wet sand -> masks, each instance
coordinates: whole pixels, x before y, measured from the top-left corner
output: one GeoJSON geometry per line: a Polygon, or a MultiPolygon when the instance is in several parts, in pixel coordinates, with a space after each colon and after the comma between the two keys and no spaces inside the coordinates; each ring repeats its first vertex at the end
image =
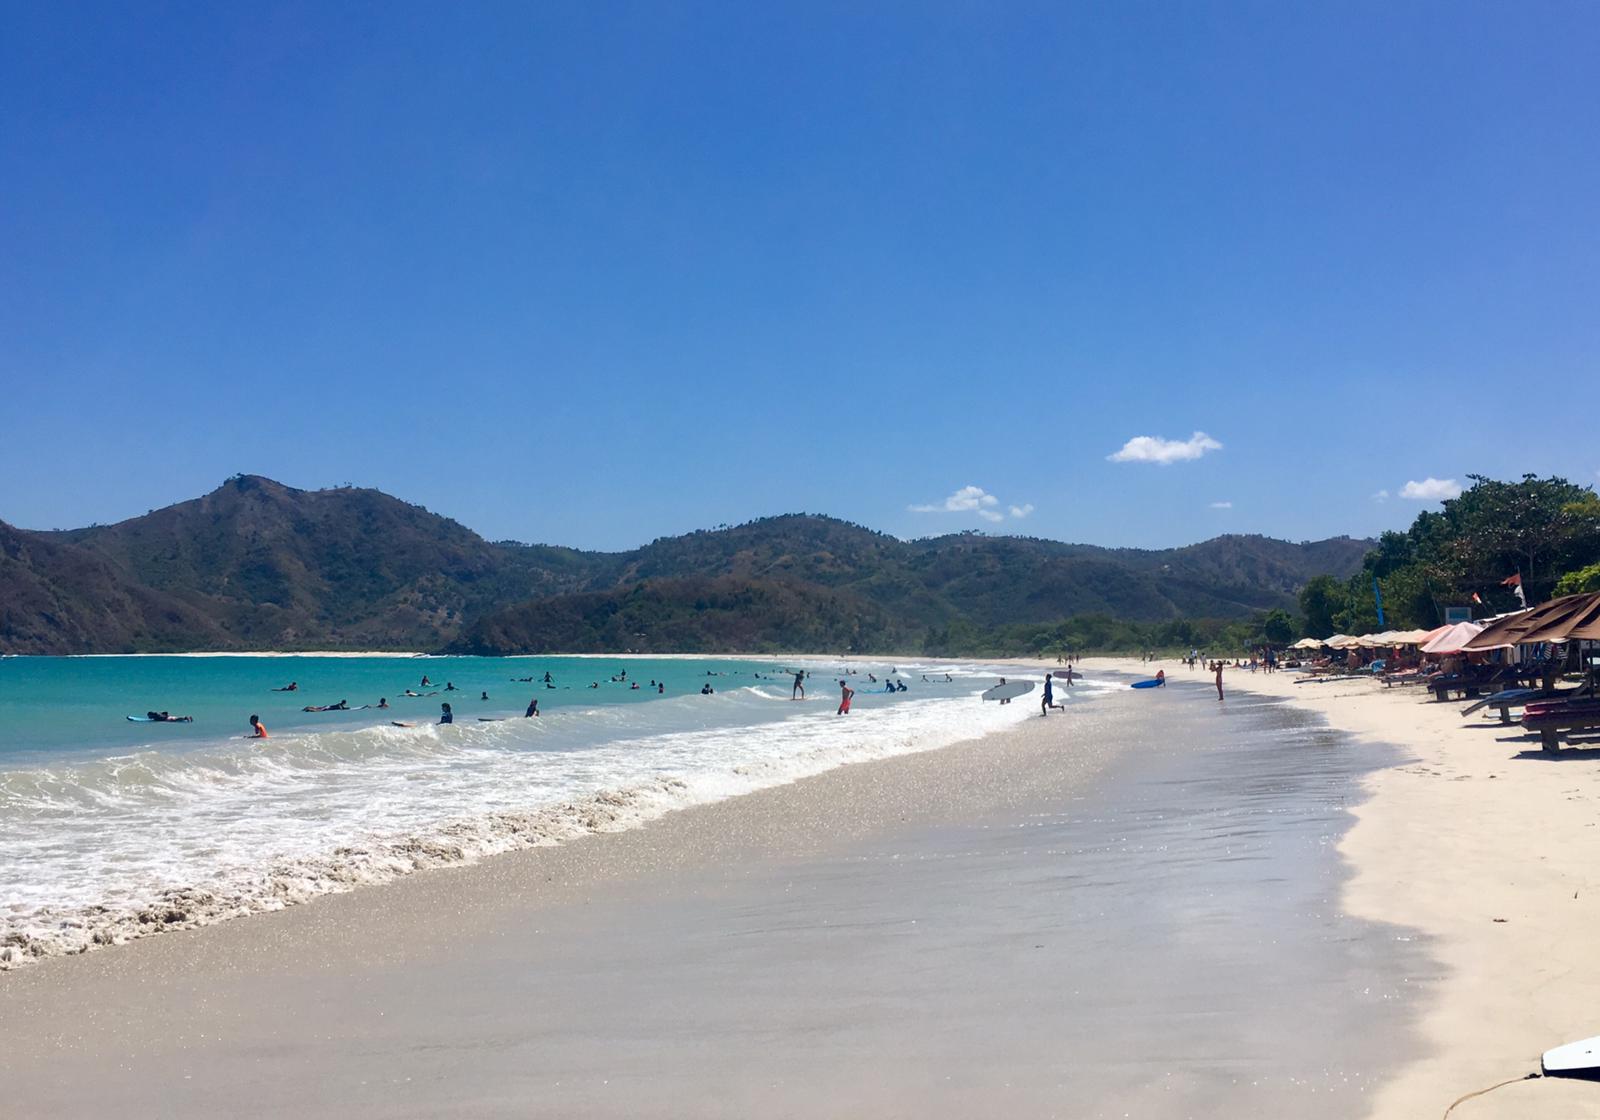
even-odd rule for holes
{"type": "MultiPolygon", "coordinates": [[[[1434,702],[1418,688],[1385,688],[1372,680],[1298,684],[1295,673],[1255,674],[1233,669],[1225,674],[1226,706],[1251,695],[1280,697],[1369,743],[1399,744],[1403,758],[1368,775],[1354,825],[1339,846],[1354,871],[1341,897],[1341,908],[1355,915],[1416,929],[1437,963],[1420,1006],[1423,1052],[1377,1092],[1370,1116],[1400,1120],[1438,1117],[1463,1094],[1538,1070],[1544,1049],[1600,1034],[1600,970],[1593,944],[1600,918],[1600,739],[1547,756],[1537,742],[1485,711],[1463,719],[1464,702],[1434,702]]],[[[1600,1084],[1558,1078],[1513,1084],[1459,1104],[1451,1120],[1540,1117],[1600,1118],[1600,1084]]],[[[1148,675],[1161,666],[1177,684],[1209,682],[1210,676],[1167,661],[1145,666],[1134,660],[1092,659],[1086,667],[1148,675]]]]}
{"type": "Polygon", "coordinates": [[[1339,912],[1344,873],[1333,851],[1364,768],[1343,739],[1278,703],[1236,703],[1220,714],[1201,691],[1172,688],[1156,699],[1129,691],[971,744],[839,769],[795,784],[669,815],[645,827],[406,879],[284,911],[57,960],[0,978],[0,1074],[5,1108],[24,1116],[861,1116],[1354,1116],[1409,1056],[1416,1001],[1406,985],[1427,963],[1403,931],[1339,912]]]}

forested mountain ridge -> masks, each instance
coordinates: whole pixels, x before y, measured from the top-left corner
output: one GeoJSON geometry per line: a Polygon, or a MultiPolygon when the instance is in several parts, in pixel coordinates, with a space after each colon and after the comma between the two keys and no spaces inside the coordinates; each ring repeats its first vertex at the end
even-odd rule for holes
{"type": "Polygon", "coordinates": [[[1259,610],[1293,606],[1295,593],[1315,574],[1351,575],[1371,542],[1340,538],[1300,545],[1258,536],[1228,536],[1175,550],[1131,550],[967,533],[907,541],[829,517],[795,513],[657,540],[617,554],[486,540],[463,525],[373,489],[303,491],[257,476],[238,476],[206,495],[115,524],[49,533],[6,528],[0,586],[0,651],[37,653],[340,648],[509,651],[582,640],[584,649],[630,636],[601,618],[606,612],[649,621],[649,649],[716,648],[720,642],[752,642],[742,648],[774,648],[787,642],[848,640],[867,648],[905,648],[957,622],[989,627],[1095,612],[1143,622],[1186,617],[1240,618],[1259,610]]]}

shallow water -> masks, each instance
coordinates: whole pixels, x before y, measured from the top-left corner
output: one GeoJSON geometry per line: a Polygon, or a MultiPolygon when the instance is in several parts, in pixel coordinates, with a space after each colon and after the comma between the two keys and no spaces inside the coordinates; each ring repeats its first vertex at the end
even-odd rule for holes
{"type": "MultiPolygon", "coordinates": [[[[945,745],[1016,721],[1030,708],[979,703],[974,695],[1006,671],[975,666],[898,665],[907,692],[878,692],[889,667],[795,663],[813,672],[806,703],[791,702],[792,682],[775,663],[758,661],[553,658],[158,658],[8,659],[0,664],[0,919],[0,965],[295,903],[314,896],[588,832],[631,827],[667,811],[781,783],[841,764],[945,745]],[[193,725],[129,724],[121,713],[156,695],[170,711],[196,714],[193,725]],[[307,701],[389,696],[393,710],[302,714],[307,701]],[[858,691],[850,718],[836,718],[837,676],[849,668],[858,691]],[[254,742],[230,734],[251,710],[262,714],[273,738],[254,742]],[[457,691],[407,701],[400,689],[419,686],[423,675],[457,691]],[[430,722],[444,696],[456,710],[450,727],[430,722]],[[527,697],[538,696],[546,715],[522,719],[527,697]],[[294,695],[268,691],[291,679],[301,684],[294,695]],[[394,717],[411,717],[416,727],[391,726],[394,717]]],[[[1084,685],[1070,702],[1084,704],[1096,691],[1084,685]]]]}
{"type": "Polygon", "coordinates": [[[559,1113],[672,1116],[676,1101],[698,1115],[1180,1117],[1354,1117],[1364,1114],[1367,1094],[1415,1052],[1412,1023],[1433,968],[1411,931],[1350,918],[1337,905],[1346,870],[1335,851],[1363,774],[1386,759],[1286,705],[1234,693],[1223,707],[1206,687],[1175,685],[1156,698],[1113,695],[1073,713],[1061,750],[1099,753],[1107,766],[1088,782],[1043,780],[1040,797],[970,820],[890,833],[832,857],[756,868],[730,884],[689,875],[656,889],[543,917],[534,960],[524,944],[437,978],[443,989],[477,973],[516,976],[523,998],[539,1001],[540,1024],[509,1015],[490,1046],[466,1042],[454,1058],[469,1080],[497,1084],[520,1062],[527,1091],[559,1113]],[[670,951],[649,952],[630,931],[642,927],[670,951]]]}

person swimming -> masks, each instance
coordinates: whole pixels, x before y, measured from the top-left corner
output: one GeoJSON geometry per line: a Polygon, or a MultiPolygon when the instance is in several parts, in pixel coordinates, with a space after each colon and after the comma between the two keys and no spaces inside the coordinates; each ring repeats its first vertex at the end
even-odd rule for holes
{"type": "Polygon", "coordinates": [[[439,722],[440,725],[449,724],[453,724],[453,713],[450,703],[441,703],[441,716],[439,722]]]}
{"type": "Polygon", "coordinates": [[[657,690],[658,694],[664,694],[664,683],[657,683],[657,690]]]}
{"type": "Polygon", "coordinates": [[[480,700],[483,701],[489,701],[489,696],[486,690],[481,693],[480,700]]]}
{"type": "Polygon", "coordinates": [[[420,698],[422,694],[407,688],[402,695],[406,697],[416,698],[420,698]]]}
{"type": "Polygon", "coordinates": [[[700,691],[700,695],[710,695],[714,694],[714,690],[709,682],[706,682],[700,691]]]}
{"type": "Polygon", "coordinates": [[[293,692],[298,690],[298,683],[292,680],[288,685],[271,689],[275,692],[293,692]]]}
{"type": "Polygon", "coordinates": [[[386,697],[380,697],[380,700],[376,706],[380,710],[384,710],[390,707],[386,697]]]}
{"type": "Polygon", "coordinates": [[[267,730],[260,720],[259,715],[253,714],[249,717],[249,724],[252,728],[252,732],[249,738],[264,739],[269,738],[267,730]]]}
{"type": "Polygon", "coordinates": [[[444,691],[448,692],[457,690],[453,683],[447,681],[444,691]]]}
{"type": "Polygon", "coordinates": [[[302,712],[313,713],[350,710],[346,699],[342,699],[338,703],[329,705],[315,706],[306,706],[302,708],[302,712]]]}

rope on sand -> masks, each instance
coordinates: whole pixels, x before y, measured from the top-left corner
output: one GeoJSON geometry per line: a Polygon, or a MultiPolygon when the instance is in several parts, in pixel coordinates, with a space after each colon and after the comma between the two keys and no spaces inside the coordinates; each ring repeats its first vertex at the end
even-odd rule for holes
{"type": "Polygon", "coordinates": [[[1468,1093],[1456,1099],[1445,1111],[1441,1120],[1447,1120],[1456,1107],[1471,1099],[1485,1095],[1500,1088],[1513,1084],[1542,1078],[1543,1074],[1534,1072],[1520,1077],[1508,1079],[1485,1088],[1468,1093]]]}

